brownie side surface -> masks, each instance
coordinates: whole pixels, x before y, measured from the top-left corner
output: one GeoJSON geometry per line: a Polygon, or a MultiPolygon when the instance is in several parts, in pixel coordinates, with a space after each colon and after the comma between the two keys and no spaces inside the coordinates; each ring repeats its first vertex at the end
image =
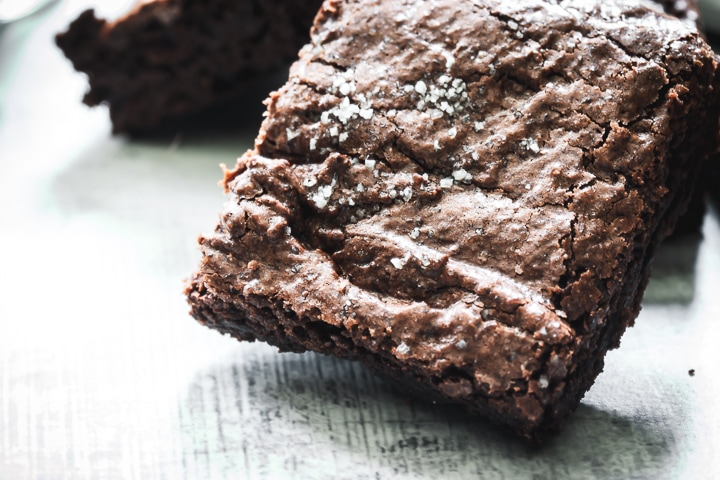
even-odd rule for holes
{"type": "Polygon", "coordinates": [[[718,128],[717,66],[712,53],[693,27],[628,1],[327,1],[316,19],[311,43],[303,49],[286,85],[268,99],[268,114],[253,149],[225,177],[228,198],[215,232],[200,238],[204,258],[186,290],[194,317],[204,324],[242,340],[262,340],[289,351],[313,350],[363,361],[373,368],[431,394],[449,399],[533,439],[558,429],[602,369],[604,353],[615,346],[638,312],[654,249],[687,204],[700,160],[715,147],[718,128]]]}
{"type": "MultiPolygon", "coordinates": [[[[675,237],[686,235],[691,235],[700,233],[703,223],[706,210],[706,190],[703,179],[699,178],[695,183],[694,193],[686,211],[679,219],[672,232],[675,237]]],[[[655,8],[663,12],[676,17],[684,21],[687,25],[696,27],[700,33],[704,35],[703,22],[700,9],[697,0],[651,0],[646,3],[651,8],[655,8]]],[[[706,164],[704,169],[707,170],[710,165],[706,164]]]]}
{"type": "Polygon", "coordinates": [[[90,88],[83,101],[90,106],[105,104],[109,106],[114,132],[143,132],[160,125],[164,120],[195,112],[211,105],[236,97],[251,83],[281,69],[297,58],[297,52],[308,40],[308,34],[314,15],[321,4],[321,0],[244,0],[240,1],[214,0],[199,2],[188,0],[157,0],[138,4],[128,15],[114,22],[98,19],[93,10],[84,11],[55,41],[77,70],[87,74],[90,88]]]}

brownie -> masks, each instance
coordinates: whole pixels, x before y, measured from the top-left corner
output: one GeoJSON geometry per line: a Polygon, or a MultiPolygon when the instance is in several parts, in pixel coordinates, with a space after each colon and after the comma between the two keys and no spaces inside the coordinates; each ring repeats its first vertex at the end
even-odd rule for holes
{"type": "Polygon", "coordinates": [[[227,198],[215,232],[199,237],[203,259],[185,289],[193,316],[204,325],[245,341],[263,340],[285,351],[315,351],[362,361],[379,374],[393,378],[429,398],[455,402],[534,441],[558,430],[602,370],[604,358],[638,314],[654,251],[688,203],[700,163],[717,144],[719,109],[717,64],[711,50],[693,27],[628,0],[436,0],[327,0],[316,18],[310,44],[303,48],[286,84],[267,100],[268,113],[253,147],[224,175],[227,198]]]}
{"type": "MultiPolygon", "coordinates": [[[[673,231],[673,237],[682,237],[688,235],[695,235],[700,232],[703,224],[706,211],[706,189],[702,180],[696,183],[693,196],[686,211],[679,219],[673,231]]],[[[700,8],[697,0],[648,0],[646,4],[647,6],[674,16],[684,21],[687,25],[696,27],[704,36],[704,31],[700,8]]],[[[707,163],[704,167],[705,171],[713,166],[707,163]]]]}
{"type": "Polygon", "coordinates": [[[210,0],[202,2],[191,0],[157,0],[140,2],[124,17],[114,22],[98,19],[93,10],[84,11],[69,27],[67,31],[57,36],[56,42],[77,70],[88,74],[90,88],[83,101],[90,106],[108,104],[114,132],[144,132],[157,127],[165,121],[200,111],[205,108],[238,97],[252,82],[266,79],[271,74],[284,68],[297,58],[297,51],[306,43],[314,15],[321,4],[321,0],[210,0]]]}

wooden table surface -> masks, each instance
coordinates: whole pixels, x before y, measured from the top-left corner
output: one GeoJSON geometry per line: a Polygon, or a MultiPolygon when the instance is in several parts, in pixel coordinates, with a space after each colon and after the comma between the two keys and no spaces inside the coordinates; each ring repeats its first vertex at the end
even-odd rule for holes
{"type": "Polygon", "coordinates": [[[112,136],[106,110],[81,106],[85,83],[54,46],[51,39],[86,5],[85,0],[67,0],[0,30],[0,479],[348,479],[445,478],[526,479],[591,478],[720,478],[720,349],[720,224],[715,206],[706,216],[703,234],[664,245],[636,327],[627,332],[621,348],[608,354],[606,368],[562,434],[537,451],[456,409],[414,401],[392,385],[376,379],[358,365],[314,354],[280,354],[264,344],[242,344],[201,327],[189,317],[182,284],[199,260],[195,237],[213,227],[223,201],[218,163],[230,163],[250,145],[259,123],[259,95],[249,95],[235,113],[243,120],[231,126],[212,121],[138,141],[112,136]]]}

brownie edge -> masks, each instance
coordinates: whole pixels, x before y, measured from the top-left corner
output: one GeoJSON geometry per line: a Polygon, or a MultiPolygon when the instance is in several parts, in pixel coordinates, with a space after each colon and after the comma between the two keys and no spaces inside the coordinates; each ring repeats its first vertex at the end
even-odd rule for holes
{"type": "Polygon", "coordinates": [[[459,404],[536,442],[559,429],[603,368],[604,354],[619,345],[621,335],[637,316],[655,248],[687,206],[700,163],[717,145],[719,109],[717,64],[711,50],[693,27],[629,1],[500,1],[338,0],[325,2],[287,83],[267,100],[268,113],[254,145],[225,176],[227,199],[215,232],[199,238],[203,257],[186,290],[193,317],[207,326],[245,341],[262,340],[289,352],[311,350],[357,360],[420,391],[459,404]]]}

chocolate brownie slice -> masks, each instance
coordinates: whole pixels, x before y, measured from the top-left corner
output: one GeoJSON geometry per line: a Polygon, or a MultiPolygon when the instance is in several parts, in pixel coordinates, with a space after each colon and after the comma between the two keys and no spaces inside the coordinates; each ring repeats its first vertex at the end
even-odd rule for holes
{"type": "Polygon", "coordinates": [[[88,74],[90,88],[83,101],[90,106],[105,104],[109,106],[114,132],[142,132],[156,127],[167,119],[175,118],[236,97],[253,81],[267,78],[270,73],[278,71],[297,58],[297,51],[308,41],[308,32],[321,0],[212,0],[201,2],[190,0],[139,1],[134,10],[118,21],[110,22],[96,18],[93,10],[85,11],[72,23],[67,31],[57,36],[57,44],[78,70],[88,74]]]}
{"type": "Polygon", "coordinates": [[[312,42],[303,49],[286,85],[268,99],[268,113],[255,144],[224,177],[228,198],[215,232],[200,238],[203,259],[186,290],[193,316],[205,325],[245,341],[263,340],[287,351],[313,350],[357,360],[430,396],[456,402],[533,440],[558,429],[603,368],[603,357],[637,316],[654,250],[687,205],[701,160],[716,146],[719,112],[717,63],[712,52],[693,27],[629,1],[588,0],[452,0],[325,1],[313,27],[312,42]]]}

